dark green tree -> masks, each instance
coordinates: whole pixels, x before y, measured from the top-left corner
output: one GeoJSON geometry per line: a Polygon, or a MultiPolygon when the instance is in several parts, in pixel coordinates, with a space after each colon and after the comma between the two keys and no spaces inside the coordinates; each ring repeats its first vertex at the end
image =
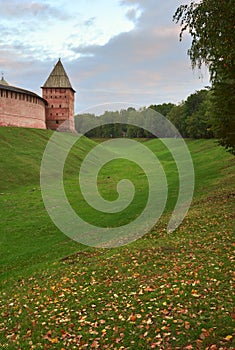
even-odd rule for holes
{"type": "Polygon", "coordinates": [[[156,105],[151,105],[148,107],[156,111],[164,116],[168,116],[167,115],[175,105],[172,103],[165,103],[156,105]]]}
{"type": "Polygon", "coordinates": [[[210,108],[211,108],[210,97],[210,91],[204,89],[194,93],[189,96],[185,102],[184,106],[185,126],[188,137],[193,138],[209,138],[213,137],[213,136],[210,108]]]}
{"type": "Polygon", "coordinates": [[[180,133],[182,137],[186,137],[188,136],[186,130],[186,120],[184,112],[184,104],[183,102],[179,105],[175,105],[170,111],[167,115],[167,117],[180,133]]]}
{"type": "Polygon", "coordinates": [[[212,101],[213,127],[215,134],[219,139],[220,144],[224,146],[235,154],[235,7],[234,0],[202,0],[199,2],[192,1],[187,5],[183,5],[179,6],[174,15],[173,20],[181,25],[180,40],[181,40],[184,32],[188,31],[192,38],[192,42],[191,47],[188,52],[194,69],[197,65],[200,69],[204,62],[209,69],[212,86],[212,90],[213,96],[212,101]]]}

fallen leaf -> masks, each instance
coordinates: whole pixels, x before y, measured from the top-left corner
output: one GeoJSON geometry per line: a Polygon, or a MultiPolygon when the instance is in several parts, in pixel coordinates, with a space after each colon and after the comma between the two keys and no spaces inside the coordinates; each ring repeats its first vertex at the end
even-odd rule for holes
{"type": "Polygon", "coordinates": [[[230,341],[233,337],[232,335],[228,335],[224,338],[226,341],[230,341]]]}

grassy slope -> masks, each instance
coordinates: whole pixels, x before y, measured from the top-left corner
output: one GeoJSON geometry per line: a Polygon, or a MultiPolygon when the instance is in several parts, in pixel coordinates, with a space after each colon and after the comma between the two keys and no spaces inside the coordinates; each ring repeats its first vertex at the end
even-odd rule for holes
{"type": "MultiPolygon", "coordinates": [[[[142,349],[203,349],[209,346],[213,349],[234,349],[233,323],[234,315],[232,282],[234,278],[232,268],[232,227],[234,171],[234,159],[221,148],[215,146],[213,141],[189,141],[188,145],[193,157],[196,173],[196,183],[194,203],[187,217],[179,229],[169,236],[165,231],[165,223],[169,214],[167,210],[157,227],[150,233],[131,245],[117,249],[106,250],[87,248],[67,238],[53,225],[44,209],[40,194],[39,181],[40,160],[46,143],[51,133],[47,131],[7,128],[0,128],[0,148],[2,156],[0,172],[1,238],[1,278],[2,286],[0,318],[0,346],[12,349],[71,349],[75,348],[142,349]]],[[[170,156],[156,139],[146,143],[162,160],[168,175],[171,199],[168,203],[168,210],[174,207],[176,191],[175,167],[170,156]]],[[[79,162],[74,151],[69,159],[68,172],[73,175],[68,181],[67,191],[71,202],[75,204],[79,193],[72,191],[79,162]]],[[[111,198],[116,179],[107,186],[106,178],[109,173],[108,167],[100,176],[100,185],[105,184],[103,194],[111,198]]],[[[79,146],[79,153],[85,154],[94,144],[85,138],[79,146]]],[[[121,176],[128,175],[121,163],[113,166],[121,176]]],[[[142,176],[136,179],[142,187],[142,176]]],[[[133,176],[134,170],[128,169],[128,174],[133,176]]],[[[141,206],[141,196],[135,200],[141,206]]]]}
{"type": "MultiPolygon", "coordinates": [[[[46,145],[51,135],[51,131],[11,128],[0,128],[0,146],[2,158],[0,172],[1,238],[1,262],[0,267],[2,279],[6,277],[10,278],[19,272],[24,274],[26,270],[33,270],[38,267],[40,268],[54,259],[78,250],[82,249],[82,246],[75,242],[73,242],[59,231],[50,220],[43,204],[40,191],[40,163],[46,145]]],[[[80,151],[82,154],[91,148],[92,142],[86,139],[80,151]]],[[[78,159],[72,156],[70,163],[70,167],[75,167],[78,159]]]]}

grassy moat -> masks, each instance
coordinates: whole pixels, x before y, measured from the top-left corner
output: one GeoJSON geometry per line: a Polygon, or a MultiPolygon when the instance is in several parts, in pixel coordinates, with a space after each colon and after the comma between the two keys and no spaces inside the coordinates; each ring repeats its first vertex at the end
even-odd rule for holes
{"type": "MultiPolygon", "coordinates": [[[[0,170],[0,204],[1,208],[0,253],[1,289],[0,296],[0,349],[61,349],[188,349],[235,349],[234,272],[234,181],[235,158],[212,140],[186,140],[195,167],[195,189],[193,201],[188,214],[178,229],[170,234],[166,232],[166,227],[176,202],[179,186],[176,166],[171,155],[158,139],[140,140],[158,156],[166,173],[169,189],[167,205],[163,215],[154,228],[140,239],[128,245],[119,248],[105,249],[88,247],[71,240],[57,229],[45,210],[40,189],[40,163],[47,142],[52,133],[48,131],[1,127],[0,132],[1,165],[0,170]]],[[[143,172],[136,166],[121,158],[107,165],[99,174],[98,183],[100,192],[108,201],[116,198],[116,183],[123,178],[128,178],[134,182],[137,193],[132,204],[133,208],[123,215],[109,217],[108,226],[132,218],[145,206],[147,185],[143,172]]],[[[90,140],[83,137],[69,154],[64,171],[64,181],[67,196],[75,211],[98,225],[102,225],[105,219],[87,206],[77,186],[78,171],[83,158],[96,144],[97,140],[90,140]]]]}

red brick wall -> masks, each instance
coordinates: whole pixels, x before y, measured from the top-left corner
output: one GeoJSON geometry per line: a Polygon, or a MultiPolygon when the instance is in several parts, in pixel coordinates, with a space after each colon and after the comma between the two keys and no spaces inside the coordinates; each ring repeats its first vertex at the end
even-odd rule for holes
{"type": "Polygon", "coordinates": [[[25,93],[18,93],[5,90],[1,88],[0,93],[0,126],[15,126],[20,127],[39,128],[44,129],[46,128],[45,119],[45,104],[40,98],[34,97],[25,93]]]}
{"type": "Polygon", "coordinates": [[[74,93],[72,89],[68,88],[43,88],[43,98],[48,102],[48,106],[46,106],[46,124],[48,129],[56,130],[62,124],[67,120],[69,123],[69,128],[72,132],[74,129],[74,93]]]}

